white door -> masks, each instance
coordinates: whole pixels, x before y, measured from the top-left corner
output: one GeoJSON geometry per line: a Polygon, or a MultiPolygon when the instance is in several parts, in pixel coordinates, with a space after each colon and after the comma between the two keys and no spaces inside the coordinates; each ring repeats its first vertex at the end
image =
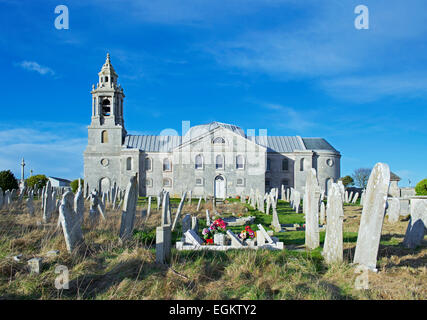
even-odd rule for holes
{"type": "Polygon", "coordinates": [[[215,197],[224,199],[225,197],[225,181],[223,177],[221,176],[217,176],[215,179],[215,197]]]}

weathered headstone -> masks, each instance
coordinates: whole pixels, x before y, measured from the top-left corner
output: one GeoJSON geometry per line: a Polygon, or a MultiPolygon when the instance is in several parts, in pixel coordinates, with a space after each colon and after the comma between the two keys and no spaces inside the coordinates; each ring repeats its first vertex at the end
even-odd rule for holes
{"type": "Polygon", "coordinates": [[[62,226],[63,231],[68,252],[71,253],[83,242],[83,235],[81,227],[81,217],[79,217],[73,209],[73,203],[74,195],[71,191],[67,191],[63,196],[59,210],[59,214],[60,216],[59,220],[62,226]]]}
{"type": "Polygon", "coordinates": [[[127,239],[131,238],[134,226],[134,221],[136,213],[136,208],[138,196],[138,187],[137,183],[136,176],[132,176],[126,188],[122,213],[121,220],[120,232],[119,236],[122,241],[129,240],[127,239]]]}
{"type": "Polygon", "coordinates": [[[43,222],[47,223],[49,222],[51,218],[52,208],[52,189],[51,184],[49,179],[46,185],[44,196],[43,211],[43,222]]]}
{"type": "Polygon", "coordinates": [[[201,210],[200,209],[201,201],[202,201],[202,197],[200,195],[199,200],[197,206],[196,212],[197,211],[201,210]]]}
{"type": "Polygon", "coordinates": [[[419,245],[420,245],[424,237],[427,226],[427,197],[420,196],[409,199],[411,200],[410,208],[410,218],[403,243],[406,248],[415,249],[419,245]]]}
{"type": "Polygon", "coordinates": [[[170,212],[169,207],[169,192],[165,192],[164,196],[163,194],[162,208],[161,225],[171,225],[171,218],[169,212],[170,212]]]}
{"type": "Polygon", "coordinates": [[[272,227],[275,232],[280,232],[281,230],[281,226],[279,220],[277,211],[276,207],[276,203],[273,198],[272,203],[273,212],[272,221],[272,227]]]}
{"type": "Polygon", "coordinates": [[[306,177],[306,184],[305,188],[307,205],[306,206],[306,221],[305,240],[305,244],[308,249],[314,249],[318,247],[320,242],[319,237],[319,211],[320,189],[316,174],[316,170],[313,168],[311,168],[306,177]]]}
{"type": "Polygon", "coordinates": [[[332,183],[331,187],[328,191],[327,214],[327,218],[326,233],[324,245],[322,255],[324,256],[326,263],[330,264],[333,263],[338,263],[343,261],[343,221],[344,215],[343,204],[341,195],[338,184],[332,183]]]}
{"type": "Polygon", "coordinates": [[[321,225],[324,225],[326,222],[326,215],[325,204],[322,200],[320,203],[320,214],[319,221],[321,225]]]}
{"type": "Polygon", "coordinates": [[[169,262],[170,261],[171,251],[171,226],[169,225],[164,225],[156,228],[156,262],[160,264],[165,264],[169,262]]]}
{"type": "Polygon", "coordinates": [[[174,221],[172,227],[171,231],[173,231],[175,230],[176,224],[179,218],[184,205],[187,192],[184,192],[182,196],[178,207],[177,210],[174,221]]]}
{"type": "Polygon", "coordinates": [[[386,211],[386,215],[388,215],[388,221],[392,223],[395,223],[399,221],[400,213],[400,202],[398,198],[392,197],[393,198],[388,198],[387,203],[388,203],[388,207],[386,211]]]}
{"type": "Polygon", "coordinates": [[[367,185],[365,202],[363,208],[355,252],[354,263],[362,265],[367,268],[376,271],[377,256],[384,217],[387,198],[390,181],[390,170],[388,164],[377,163],[371,173],[367,185]]]}
{"type": "Polygon", "coordinates": [[[352,204],[356,204],[357,201],[359,196],[359,193],[356,193],[354,196],[353,201],[352,199],[352,204]]]}
{"type": "Polygon", "coordinates": [[[26,205],[28,212],[30,216],[34,216],[34,212],[35,208],[34,210],[33,197],[33,192],[31,192],[26,201],[26,205]]]}
{"type": "Polygon", "coordinates": [[[27,261],[30,272],[31,273],[39,274],[42,268],[42,258],[34,258],[27,261]]]}
{"type": "Polygon", "coordinates": [[[149,219],[151,211],[151,204],[152,198],[150,195],[148,198],[147,212],[146,217],[146,222],[149,219]]]}
{"type": "Polygon", "coordinates": [[[211,224],[210,216],[209,211],[210,210],[206,209],[206,225],[209,227],[211,224]]]}

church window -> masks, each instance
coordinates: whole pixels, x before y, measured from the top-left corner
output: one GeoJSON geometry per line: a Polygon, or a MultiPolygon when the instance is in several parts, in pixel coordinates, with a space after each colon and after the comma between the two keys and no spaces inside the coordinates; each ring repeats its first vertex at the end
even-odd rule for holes
{"type": "Polygon", "coordinates": [[[170,187],[172,186],[172,182],[170,178],[166,178],[164,179],[163,180],[163,187],[170,187]]]}
{"type": "Polygon", "coordinates": [[[152,185],[152,179],[151,178],[147,178],[145,182],[146,182],[145,185],[146,183],[146,187],[151,187],[152,185]]]}
{"type": "Polygon", "coordinates": [[[104,129],[101,133],[101,143],[108,143],[108,132],[105,130],[104,129]]]}
{"type": "Polygon", "coordinates": [[[217,155],[216,158],[216,169],[224,169],[224,157],[221,155],[217,155]]]}
{"type": "Polygon", "coordinates": [[[203,169],[203,159],[202,155],[197,155],[195,158],[195,169],[203,169]]]}
{"type": "Polygon", "coordinates": [[[165,158],[163,161],[163,171],[171,171],[171,162],[169,158],[165,158]]]}
{"type": "Polygon", "coordinates": [[[236,169],[244,169],[244,159],[243,155],[238,155],[236,158],[236,169]]]}
{"type": "Polygon", "coordinates": [[[108,77],[106,75],[105,80],[105,82],[108,82],[108,77]]]}
{"type": "Polygon", "coordinates": [[[289,169],[289,160],[287,159],[283,159],[282,162],[282,170],[284,171],[288,171],[289,169]]]}
{"type": "Polygon", "coordinates": [[[270,171],[271,169],[271,159],[267,158],[267,162],[266,171],[270,171]]]}
{"type": "Polygon", "coordinates": [[[303,157],[300,161],[300,171],[304,171],[304,159],[303,157]]]}
{"type": "Polygon", "coordinates": [[[203,179],[201,178],[196,178],[196,185],[200,186],[203,185],[203,179]]]}
{"type": "Polygon", "coordinates": [[[225,143],[225,139],[221,137],[218,137],[213,140],[213,144],[223,144],[225,143]]]}
{"type": "Polygon", "coordinates": [[[132,170],[132,158],[130,157],[128,157],[126,161],[126,170],[132,170]]]}
{"type": "Polygon", "coordinates": [[[102,103],[102,115],[105,116],[110,116],[111,112],[110,102],[109,99],[104,99],[102,103]]]}
{"type": "Polygon", "coordinates": [[[148,171],[152,171],[152,162],[151,158],[147,158],[149,157],[145,158],[145,170],[148,171]]]}

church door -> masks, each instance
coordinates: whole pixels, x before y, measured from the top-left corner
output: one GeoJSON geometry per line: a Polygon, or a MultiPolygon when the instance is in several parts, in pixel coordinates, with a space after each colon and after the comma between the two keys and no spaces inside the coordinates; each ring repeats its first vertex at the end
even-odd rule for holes
{"type": "Polygon", "coordinates": [[[225,197],[225,179],[221,176],[217,176],[215,179],[215,197],[224,199],[225,197]]]}

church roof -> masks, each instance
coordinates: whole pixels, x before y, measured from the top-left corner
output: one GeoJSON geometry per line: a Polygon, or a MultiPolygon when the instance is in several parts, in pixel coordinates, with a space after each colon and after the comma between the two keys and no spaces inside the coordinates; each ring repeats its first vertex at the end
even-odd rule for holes
{"type": "MultiPolygon", "coordinates": [[[[290,153],[296,150],[324,150],[337,152],[324,138],[301,138],[297,136],[247,136],[248,139],[262,146],[266,147],[268,152],[290,153]]],[[[129,148],[134,148],[149,152],[170,152],[184,142],[181,136],[169,136],[147,135],[127,135],[125,139],[124,145],[129,148]]]]}

